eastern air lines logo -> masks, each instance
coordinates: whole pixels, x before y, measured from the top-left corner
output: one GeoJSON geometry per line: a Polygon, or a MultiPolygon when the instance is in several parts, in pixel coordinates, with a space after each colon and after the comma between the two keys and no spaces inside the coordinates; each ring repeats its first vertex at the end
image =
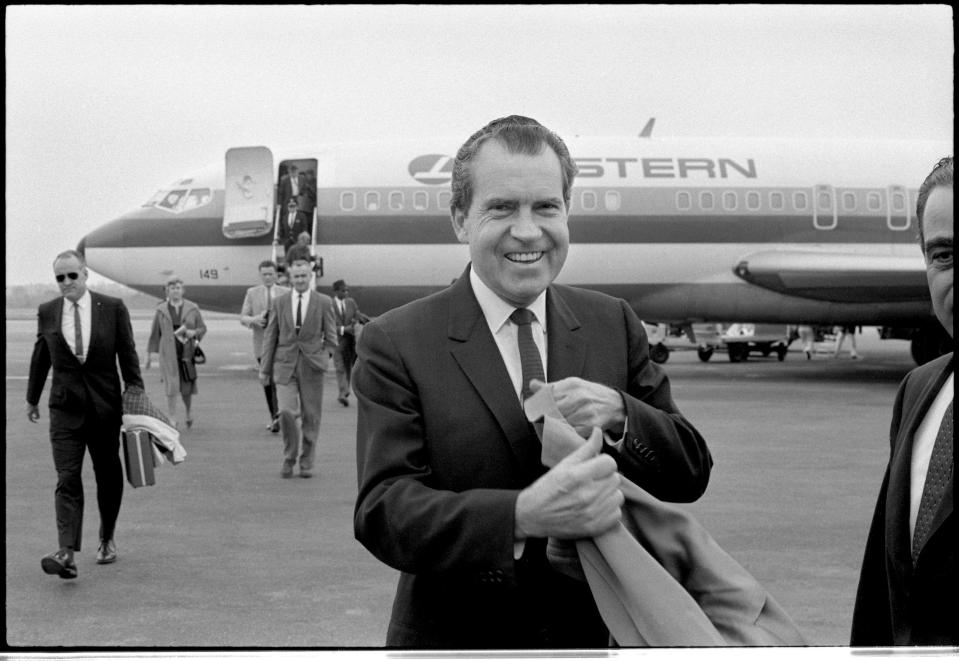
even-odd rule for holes
{"type": "Polygon", "coordinates": [[[408,164],[408,171],[415,180],[423,184],[447,184],[451,182],[453,163],[453,159],[447,155],[430,154],[416,157],[408,164]]]}

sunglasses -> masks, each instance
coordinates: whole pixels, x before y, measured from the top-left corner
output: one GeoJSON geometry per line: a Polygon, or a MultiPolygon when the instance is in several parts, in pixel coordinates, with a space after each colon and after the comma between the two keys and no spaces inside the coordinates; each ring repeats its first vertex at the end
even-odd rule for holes
{"type": "Polygon", "coordinates": [[[67,277],[72,280],[77,280],[80,274],[76,272],[69,272],[65,274],[58,274],[54,277],[58,283],[62,283],[67,277]]]}

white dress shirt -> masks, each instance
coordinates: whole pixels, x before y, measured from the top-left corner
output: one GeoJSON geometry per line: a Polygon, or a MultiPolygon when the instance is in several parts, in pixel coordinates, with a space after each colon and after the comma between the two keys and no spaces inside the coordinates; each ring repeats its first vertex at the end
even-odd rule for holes
{"type": "MultiPolygon", "coordinates": [[[[302,294],[301,323],[305,322],[310,300],[311,288],[307,288],[302,294]]],[[[296,289],[292,289],[292,295],[291,316],[295,329],[296,319],[296,313],[298,298],[301,294],[296,289]]]]}
{"type": "Polygon", "coordinates": [[[910,506],[909,521],[910,541],[911,545],[923,491],[934,444],[948,406],[954,397],[954,374],[950,373],[927,412],[914,435],[911,461],[910,484],[910,506]]]}
{"type": "MultiPolygon", "coordinates": [[[[84,356],[84,361],[89,350],[90,341],[92,306],[92,300],[89,290],[87,289],[77,302],[80,309],[81,330],[84,356]]],[[[73,302],[64,297],[61,324],[61,332],[71,350],[76,354],[75,337],[75,330],[73,302]]]]}
{"type": "MultiPolygon", "coordinates": [[[[518,326],[508,320],[516,307],[501,298],[487,286],[471,267],[470,272],[470,283],[511,378],[518,401],[522,402],[522,366],[518,342],[518,326]]],[[[544,373],[548,377],[547,365],[546,314],[546,291],[544,290],[527,308],[534,314],[535,318],[531,325],[533,338],[541,357],[544,373]]]]}

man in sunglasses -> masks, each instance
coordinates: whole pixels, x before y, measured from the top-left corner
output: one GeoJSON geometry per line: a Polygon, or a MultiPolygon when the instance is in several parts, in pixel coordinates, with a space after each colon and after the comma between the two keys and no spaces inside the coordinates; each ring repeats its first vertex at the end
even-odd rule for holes
{"type": "Polygon", "coordinates": [[[38,406],[48,372],[53,368],[53,378],[49,398],[50,436],[57,477],[55,504],[59,550],[42,558],[41,565],[44,572],[66,579],[76,578],[78,572],[73,553],[80,552],[84,496],[81,474],[85,450],[89,450],[97,484],[97,499],[100,515],[100,542],[96,559],[97,564],[109,564],[117,559],[114,531],[123,492],[123,475],[119,454],[119,435],[122,411],[120,375],[126,387],[143,385],[128,311],[121,300],[89,291],[86,286],[88,275],[83,254],[69,249],[58,255],[52,265],[62,296],[40,305],[38,313],[38,334],[31,360],[26,398],[28,419],[35,424],[41,415],[38,406]]]}

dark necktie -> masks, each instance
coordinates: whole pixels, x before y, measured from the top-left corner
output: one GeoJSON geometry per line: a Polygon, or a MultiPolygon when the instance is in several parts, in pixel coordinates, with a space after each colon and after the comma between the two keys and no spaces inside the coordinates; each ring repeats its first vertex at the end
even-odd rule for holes
{"type": "Polygon", "coordinates": [[[930,459],[913,535],[912,555],[913,565],[917,561],[919,553],[929,536],[933,519],[947,486],[951,480],[953,468],[953,404],[951,401],[944,416],[935,441],[930,459]]]}
{"type": "Polygon", "coordinates": [[[268,286],[266,293],[266,312],[264,318],[266,321],[269,317],[269,315],[271,304],[271,292],[272,288],[268,286]]]}
{"type": "Polygon", "coordinates": [[[78,358],[82,361],[84,352],[83,350],[82,331],[81,320],[78,303],[74,302],[73,304],[75,331],[75,352],[78,358]]]}
{"type": "Polygon", "coordinates": [[[296,311],[295,324],[295,329],[297,333],[299,332],[302,324],[302,312],[301,308],[302,302],[302,294],[298,294],[298,299],[296,311]]]}
{"type": "Polygon", "coordinates": [[[533,379],[545,381],[545,373],[539,351],[533,339],[531,323],[535,317],[530,310],[523,308],[517,308],[510,316],[510,320],[518,326],[518,345],[520,354],[522,373],[522,385],[521,394],[523,401],[532,394],[529,382],[533,379]]]}

